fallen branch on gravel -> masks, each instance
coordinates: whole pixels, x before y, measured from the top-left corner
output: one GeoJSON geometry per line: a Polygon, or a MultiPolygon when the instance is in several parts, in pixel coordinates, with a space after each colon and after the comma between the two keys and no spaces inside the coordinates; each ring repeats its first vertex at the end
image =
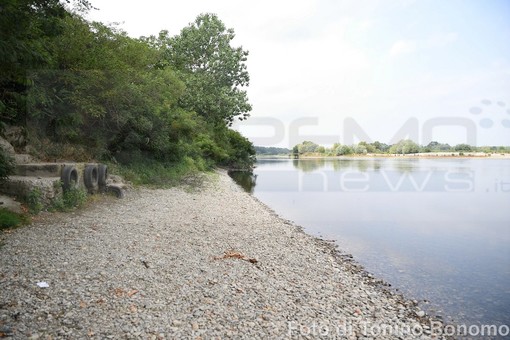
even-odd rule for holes
{"type": "Polygon", "coordinates": [[[233,250],[228,250],[230,251],[225,251],[223,255],[221,256],[214,257],[214,260],[226,259],[230,259],[231,258],[243,260],[251,263],[254,264],[259,263],[257,262],[259,261],[254,258],[249,258],[241,253],[233,250]]]}

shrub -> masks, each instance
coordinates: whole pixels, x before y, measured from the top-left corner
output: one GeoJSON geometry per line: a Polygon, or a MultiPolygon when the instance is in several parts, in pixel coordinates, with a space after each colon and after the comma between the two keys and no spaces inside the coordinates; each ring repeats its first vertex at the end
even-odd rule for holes
{"type": "Polygon", "coordinates": [[[42,193],[40,189],[38,188],[34,188],[36,189],[31,190],[27,196],[26,198],[26,202],[28,206],[29,212],[34,215],[39,213],[43,209],[42,198],[42,193]]]}
{"type": "Polygon", "coordinates": [[[71,188],[63,193],[62,197],[54,201],[50,209],[60,211],[68,211],[81,206],[87,201],[87,193],[85,190],[78,188],[71,188]]]}
{"type": "Polygon", "coordinates": [[[2,147],[0,147],[0,182],[4,180],[10,175],[14,173],[15,167],[15,163],[13,158],[4,151],[2,147]]]}
{"type": "Polygon", "coordinates": [[[226,165],[230,168],[237,170],[250,170],[252,169],[256,159],[255,156],[256,152],[254,147],[252,143],[238,132],[234,130],[228,129],[226,134],[227,138],[228,145],[226,148],[228,151],[228,159],[221,164],[226,165]]]}

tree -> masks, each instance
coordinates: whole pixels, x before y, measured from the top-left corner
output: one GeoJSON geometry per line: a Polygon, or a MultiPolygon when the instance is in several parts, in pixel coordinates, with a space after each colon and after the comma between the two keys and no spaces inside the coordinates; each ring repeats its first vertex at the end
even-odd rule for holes
{"type": "Polygon", "coordinates": [[[472,151],[472,147],[470,145],[466,144],[459,144],[454,147],[455,152],[456,151],[462,152],[464,151],[468,152],[472,151]]]}
{"type": "MultiPolygon", "coordinates": [[[[62,20],[70,15],[65,6],[70,1],[48,0],[4,0],[0,6],[0,121],[6,122],[10,124],[24,122],[26,103],[26,91],[31,85],[31,81],[27,75],[28,71],[34,69],[42,69],[51,67],[53,54],[51,40],[63,33],[62,20]]],[[[87,0],[76,0],[74,4],[85,11],[92,7],[87,0]]]]}
{"type": "Polygon", "coordinates": [[[359,144],[354,146],[353,150],[355,154],[367,154],[367,147],[364,145],[360,143],[359,144]]]}
{"type": "Polygon", "coordinates": [[[431,141],[425,148],[426,151],[434,152],[449,151],[451,150],[451,146],[448,144],[443,144],[436,141],[431,141]]]}
{"type": "MultiPolygon", "coordinates": [[[[28,94],[30,118],[30,131],[40,139],[46,139],[55,143],[82,145],[91,153],[84,158],[95,157],[92,155],[114,155],[119,152],[143,152],[161,160],[169,159],[176,160],[184,153],[178,151],[178,141],[172,138],[172,134],[182,129],[173,129],[172,120],[179,118],[181,126],[189,125],[188,115],[178,109],[177,102],[184,89],[184,85],[170,68],[162,70],[151,67],[158,59],[158,53],[145,42],[128,37],[126,33],[99,23],[89,23],[78,15],[70,14],[61,20],[62,33],[57,38],[49,40],[52,52],[52,69],[34,72],[30,74],[33,83],[28,94]]],[[[194,129],[192,134],[198,133],[200,129],[194,129]]]]}
{"type": "Polygon", "coordinates": [[[298,149],[300,154],[307,153],[312,153],[317,152],[320,146],[317,144],[313,142],[309,141],[303,141],[302,143],[297,145],[298,149]]]}
{"type": "Polygon", "coordinates": [[[252,143],[248,139],[243,136],[237,131],[228,128],[227,137],[229,145],[227,151],[228,155],[226,160],[222,164],[227,165],[232,169],[251,169],[255,161],[255,149],[252,143]]]}
{"type": "Polygon", "coordinates": [[[187,110],[194,111],[212,123],[226,123],[230,126],[236,117],[242,120],[247,118],[251,110],[246,91],[242,89],[249,85],[249,76],[245,62],[249,53],[240,47],[232,47],[231,43],[235,36],[233,29],[227,29],[215,14],[200,14],[195,21],[181,31],[180,35],[169,37],[167,32],[163,31],[157,40],[151,39],[162,50],[163,56],[163,68],[167,64],[176,71],[180,79],[184,82],[186,89],[179,101],[181,106],[187,110]]]}
{"type": "MultiPolygon", "coordinates": [[[[134,39],[115,27],[87,21],[78,13],[67,10],[67,0],[6,0],[0,7],[0,128],[4,123],[21,125],[26,128],[31,148],[41,160],[63,158],[84,161],[103,159],[114,159],[122,163],[173,164],[196,164],[198,168],[221,164],[249,169],[254,161],[254,145],[238,133],[229,129],[227,125],[238,115],[245,117],[250,108],[242,87],[247,86],[249,79],[245,64],[247,53],[240,48],[232,48],[229,44],[233,37],[233,31],[226,29],[215,15],[202,15],[176,38],[169,38],[164,34],[160,38],[134,39]]],[[[74,0],[83,7],[91,6],[86,0],[74,0]]]]}
{"type": "Polygon", "coordinates": [[[371,144],[368,143],[364,141],[362,141],[358,143],[359,148],[360,147],[363,147],[365,150],[360,153],[374,153],[376,152],[376,148],[371,144]]]}
{"type": "Polygon", "coordinates": [[[389,146],[387,144],[377,141],[373,143],[371,143],[375,151],[373,152],[380,152],[384,153],[388,151],[389,150],[389,146]]]}
{"type": "Polygon", "coordinates": [[[336,153],[338,155],[349,155],[354,153],[353,149],[350,147],[346,145],[342,145],[337,148],[336,153]]]}
{"type": "Polygon", "coordinates": [[[408,140],[402,140],[395,144],[390,147],[390,153],[397,154],[403,154],[418,153],[419,151],[419,145],[412,141],[412,140],[406,139],[408,140]]]}
{"type": "Polygon", "coordinates": [[[295,145],[292,150],[292,154],[295,156],[293,157],[297,157],[299,154],[299,149],[298,145],[295,145]]]}

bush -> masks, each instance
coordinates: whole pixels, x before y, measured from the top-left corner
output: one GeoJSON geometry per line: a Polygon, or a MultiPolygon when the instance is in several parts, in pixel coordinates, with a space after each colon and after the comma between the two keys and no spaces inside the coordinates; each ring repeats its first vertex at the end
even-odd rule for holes
{"type": "Polygon", "coordinates": [[[31,190],[27,196],[26,198],[26,202],[28,206],[29,212],[34,215],[37,214],[42,211],[43,207],[44,207],[42,203],[42,193],[40,189],[38,188],[34,188],[36,189],[31,190]]]}
{"type": "Polygon", "coordinates": [[[248,139],[244,137],[238,132],[234,130],[228,129],[226,134],[227,138],[228,146],[226,147],[228,155],[228,158],[222,163],[232,169],[239,170],[251,170],[256,160],[255,156],[256,152],[254,146],[248,139]]]}
{"type": "Polygon", "coordinates": [[[87,193],[85,190],[77,188],[71,188],[63,193],[61,198],[54,201],[50,210],[65,211],[69,211],[75,208],[80,207],[87,201],[87,193]]]}
{"type": "Polygon", "coordinates": [[[4,180],[10,175],[14,173],[15,167],[15,163],[13,158],[4,151],[2,147],[0,147],[0,182],[4,180]]]}

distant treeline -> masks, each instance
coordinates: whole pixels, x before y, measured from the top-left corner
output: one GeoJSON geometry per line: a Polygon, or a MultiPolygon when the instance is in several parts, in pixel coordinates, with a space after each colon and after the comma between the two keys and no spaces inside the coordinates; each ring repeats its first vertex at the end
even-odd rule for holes
{"type": "Polygon", "coordinates": [[[411,140],[402,140],[395,144],[390,145],[376,141],[372,143],[362,141],[357,144],[351,145],[343,145],[337,142],[330,147],[322,146],[310,141],[305,141],[293,147],[292,152],[294,155],[309,154],[318,154],[328,156],[336,156],[358,154],[403,154],[426,153],[456,152],[461,153],[474,152],[497,153],[510,153],[510,147],[506,146],[485,146],[481,147],[471,146],[467,144],[458,144],[454,146],[445,143],[441,143],[434,141],[424,146],[418,144],[411,140]]]}
{"type": "Polygon", "coordinates": [[[164,31],[149,37],[132,38],[116,27],[86,20],[82,15],[93,7],[87,0],[74,0],[75,8],[69,9],[69,1],[47,0],[11,0],[0,4],[0,136],[13,127],[23,132],[28,145],[14,145],[19,151],[30,152],[41,159],[71,159],[76,161],[107,160],[122,163],[182,165],[202,169],[217,165],[248,169],[253,164],[255,152],[252,143],[229,127],[235,119],[247,119],[251,109],[245,89],[250,82],[246,66],[248,52],[239,47],[230,46],[235,35],[233,30],[227,28],[215,14],[201,14],[175,37],[164,31]]]}
{"type": "Polygon", "coordinates": [[[291,150],[286,148],[272,147],[254,146],[257,155],[283,155],[291,153],[291,150]]]}

